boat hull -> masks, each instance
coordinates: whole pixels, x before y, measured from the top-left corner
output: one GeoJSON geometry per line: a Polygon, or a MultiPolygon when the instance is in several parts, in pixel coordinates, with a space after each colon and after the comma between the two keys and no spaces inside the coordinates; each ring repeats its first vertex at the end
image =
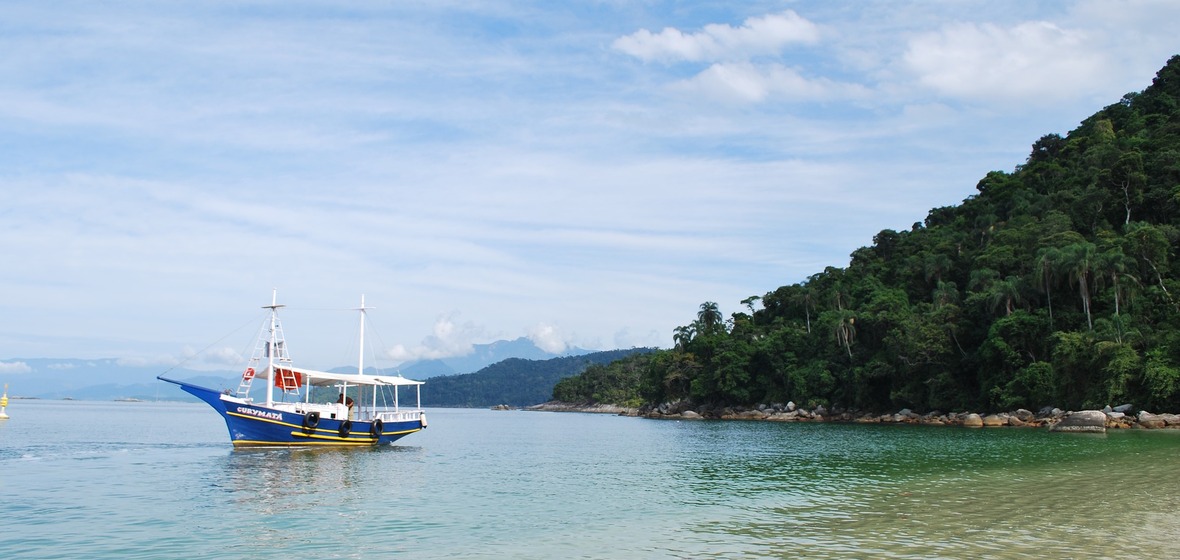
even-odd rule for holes
{"type": "Polygon", "coordinates": [[[313,426],[309,426],[303,414],[280,410],[253,403],[240,402],[218,391],[159,376],[160,380],[172,383],[208,404],[222,416],[226,423],[232,444],[237,447],[290,446],[372,446],[392,443],[405,436],[423,429],[425,425],[424,417],[409,421],[383,422],[378,433],[374,428],[372,422],[350,421],[343,419],[320,418],[313,426]]]}

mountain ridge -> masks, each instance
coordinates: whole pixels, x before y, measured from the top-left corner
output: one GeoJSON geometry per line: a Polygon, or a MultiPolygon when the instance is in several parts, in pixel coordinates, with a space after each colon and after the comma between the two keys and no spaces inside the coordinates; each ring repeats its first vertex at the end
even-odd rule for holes
{"type": "MultiPolygon", "coordinates": [[[[241,368],[236,366],[207,370],[155,365],[135,365],[118,358],[8,358],[0,361],[0,375],[9,386],[9,396],[15,398],[107,400],[119,399],[164,400],[191,400],[188,395],[155,379],[159,375],[219,389],[235,389],[241,368]]],[[[510,359],[544,360],[588,354],[586,350],[574,348],[562,354],[546,353],[525,336],[511,341],[505,340],[473,345],[473,352],[465,356],[437,360],[451,371],[450,375],[475,373],[491,365],[510,359]],[[458,367],[475,368],[468,372],[452,371],[458,367]]],[[[428,379],[442,374],[422,375],[432,366],[418,367],[414,365],[432,361],[411,362],[411,367],[366,368],[367,372],[396,372],[415,379],[428,379]]],[[[355,366],[337,366],[328,371],[355,372],[355,366]]]]}

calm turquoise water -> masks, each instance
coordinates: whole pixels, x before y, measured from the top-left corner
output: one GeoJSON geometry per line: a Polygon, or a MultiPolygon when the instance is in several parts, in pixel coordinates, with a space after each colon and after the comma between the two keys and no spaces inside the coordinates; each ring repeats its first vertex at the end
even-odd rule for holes
{"type": "Polygon", "coordinates": [[[355,450],[232,450],[222,420],[203,404],[11,401],[11,420],[0,422],[0,551],[2,558],[56,558],[369,557],[636,558],[1097,557],[1172,558],[1180,551],[1180,432],[1125,431],[1101,436],[1050,434],[1044,431],[746,422],[671,422],[597,415],[443,409],[429,411],[430,428],[387,448],[355,450]]]}

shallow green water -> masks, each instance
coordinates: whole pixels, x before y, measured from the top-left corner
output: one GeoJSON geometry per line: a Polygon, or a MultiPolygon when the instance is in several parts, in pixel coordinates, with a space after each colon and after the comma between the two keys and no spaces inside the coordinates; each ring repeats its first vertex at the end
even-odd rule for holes
{"type": "Polygon", "coordinates": [[[670,422],[596,415],[456,410],[430,410],[430,428],[391,447],[373,450],[232,450],[221,419],[202,404],[13,401],[8,409],[13,419],[0,423],[0,549],[9,558],[145,558],[309,555],[324,558],[375,557],[635,558],[1106,557],[1170,558],[1180,551],[1180,432],[1127,431],[1098,436],[1027,430],[743,422],[670,422]]]}

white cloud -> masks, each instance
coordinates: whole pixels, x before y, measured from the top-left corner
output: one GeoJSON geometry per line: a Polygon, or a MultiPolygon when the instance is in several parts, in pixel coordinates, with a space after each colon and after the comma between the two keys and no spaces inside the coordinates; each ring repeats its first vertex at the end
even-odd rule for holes
{"type": "Polygon", "coordinates": [[[413,347],[397,344],[387,351],[388,357],[400,363],[414,360],[437,359],[467,355],[473,351],[473,346],[477,340],[485,340],[487,336],[485,330],[471,322],[457,323],[458,312],[453,312],[448,315],[439,317],[434,324],[433,333],[422,340],[420,344],[413,347]]]}
{"type": "Polygon", "coordinates": [[[209,364],[220,365],[239,365],[245,363],[245,359],[237,350],[227,347],[220,347],[207,352],[202,355],[202,362],[209,364]]]}
{"type": "Polygon", "coordinates": [[[616,39],[611,46],[617,50],[646,61],[698,61],[739,60],[753,56],[775,54],[790,43],[816,43],[819,38],[819,29],[815,24],[789,10],[781,13],[749,18],[739,27],[723,24],[708,24],[700,32],[688,33],[669,27],[658,33],[653,33],[646,29],[616,39]]]}
{"type": "Polygon", "coordinates": [[[557,354],[565,351],[568,345],[562,336],[558,328],[552,325],[541,323],[530,329],[528,337],[539,348],[547,352],[557,354]]]}
{"type": "Polygon", "coordinates": [[[0,373],[7,374],[24,374],[33,372],[32,368],[22,361],[18,361],[14,362],[0,362],[0,373]]]}
{"type": "Polygon", "coordinates": [[[747,62],[714,64],[699,74],[672,87],[688,91],[695,91],[716,99],[743,102],[760,102],[772,97],[795,100],[829,100],[844,99],[866,95],[868,90],[856,84],[840,84],[824,78],[813,80],[806,79],[797,71],[779,64],[757,65],[747,62]]]}
{"type": "Polygon", "coordinates": [[[903,61],[920,83],[940,94],[967,99],[1015,99],[1034,104],[1054,103],[1063,98],[1089,93],[1092,86],[1100,82],[1108,64],[1103,52],[1095,47],[1088,33],[1082,30],[1066,29],[1049,22],[1033,21],[1006,27],[994,24],[959,23],[949,24],[934,32],[921,34],[910,40],[903,61]]]}

